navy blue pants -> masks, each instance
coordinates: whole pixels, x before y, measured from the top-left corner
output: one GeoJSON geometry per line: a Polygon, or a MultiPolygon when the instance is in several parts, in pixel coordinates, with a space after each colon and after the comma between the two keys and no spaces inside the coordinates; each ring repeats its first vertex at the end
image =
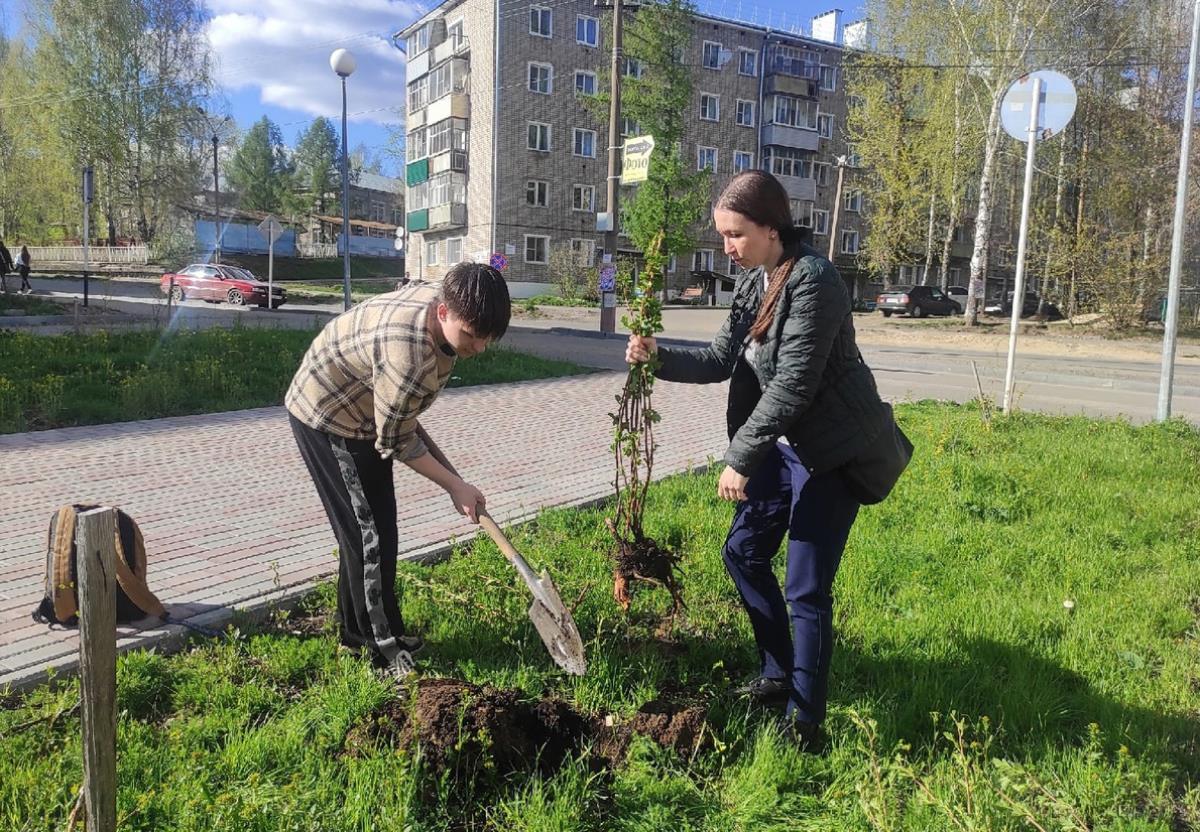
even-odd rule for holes
{"type": "Polygon", "coordinates": [[[780,442],[752,473],[746,488],[747,500],[739,503],[723,551],[724,561],[750,618],[759,652],[764,676],[790,681],[792,690],[787,712],[794,718],[820,724],[825,718],[829,669],[833,645],[832,587],[844,547],[860,506],[848,490],[838,470],[811,477],[790,446],[780,442]],[[785,587],[781,588],[771,566],[786,532],[787,556],[785,587]]]}

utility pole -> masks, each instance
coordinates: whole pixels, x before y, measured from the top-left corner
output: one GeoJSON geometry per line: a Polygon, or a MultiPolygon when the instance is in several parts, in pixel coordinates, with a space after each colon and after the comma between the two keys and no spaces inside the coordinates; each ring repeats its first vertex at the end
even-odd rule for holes
{"type": "Polygon", "coordinates": [[[1157,414],[1158,422],[1170,419],[1175,356],[1178,332],[1178,320],[1185,223],[1186,198],[1188,183],[1191,135],[1195,102],[1198,49],[1200,45],[1200,0],[1195,0],[1186,96],[1184,100],[1184,116],[1174,218],[1167,301],[1164,317],[1164,334],[1157,414]]]}
{"type": "Polygon", "coordinates": [[[218,170],[218,136],[215,131],[211,138],[213,154],[213,176],[215,213],[214,218],[215,243],[214,252],[214,262],[220,264],[222,226],[220,212],[220,200],[218,170]]]}
{"type": "MultiPolygon", "coordinates": [[[[610,223],[605,235],[605,254],[609,256],[611,264],[615,267],[617,262],[619,179],[620,175],[621,104],[622,12],[622,0],[613,0],[613,36],[610,87],[611,91],[608,142],[608,174],[606,188],[606,205],[610,223]]],[[[602,301],[600,331],[606,333],[615,333],[616,310],[602,301]]]]}
{"type": "Polygon", "coordinates": [[[829,242],[827,258],[830,262],[834,262],[840,212],[843,194],[844,178],[844,172],[847,160],[847,156],[843,155],[835,158],[838,171],[838,175],[833,208],[833,214],[829,232],[829,242]]]}

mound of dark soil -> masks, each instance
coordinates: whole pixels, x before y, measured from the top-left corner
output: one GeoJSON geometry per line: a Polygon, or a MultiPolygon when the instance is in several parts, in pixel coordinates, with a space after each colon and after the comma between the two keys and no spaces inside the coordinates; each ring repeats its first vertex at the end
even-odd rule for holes
{"type": "Polygon", "coordinates": [[[524,700],[518,691],[482,687],[453,679],[420,679],[410,690],[410,696],[392,701],[368,721],[352,729],[345,740],[345,752],[352,755],[379,743],[420,749],[427,762],[436,769],[454,768],[473,769],[488,763],[501,773],[534,768],[552,772],[570,755],[589,749],[594,763],[601,767],[617,765],[624,757],[633,736],[638,733],[681,754],[692,754],[703,743],[706,711],[701,705],[658,700],[648,703],[626,723],[581,714],[561,699],[524,700]]]}

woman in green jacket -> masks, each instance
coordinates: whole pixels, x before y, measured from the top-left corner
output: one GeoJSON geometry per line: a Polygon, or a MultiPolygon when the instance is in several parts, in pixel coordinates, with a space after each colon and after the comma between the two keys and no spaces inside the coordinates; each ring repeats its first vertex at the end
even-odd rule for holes
{"type": "Polygon", "coordinates": [[[692,349],[659,347],[653,338],[630,336],[626,358],[631,364],[659,357],[659,379],[692,383],[730,382],[727,417],[730,440],[718,486],[718,496],[738,503],[722,556],[751,621],[761,661],[761,673],[740,692],[762,702],[786,702],[790,729],[804,748],[820,746],[820,725],[826,715],[827,681],[833,644],[832,587],[846,541],[860,506],[860,498],[843,470],[892,424],[891,409],[879,399],[874,379],[856,347],[848,291],[834,265],[804,243],[802,230],[793,226],[788,195],[779,181],[764,171],[747,171],[734,178],[714,205],[714,224],[724,241],[724,252],[745,270],[736,286],[730,315],[709,347],[692,349]],[[787,535],[787,579],[782,589],[770,565],[787,535]]]}

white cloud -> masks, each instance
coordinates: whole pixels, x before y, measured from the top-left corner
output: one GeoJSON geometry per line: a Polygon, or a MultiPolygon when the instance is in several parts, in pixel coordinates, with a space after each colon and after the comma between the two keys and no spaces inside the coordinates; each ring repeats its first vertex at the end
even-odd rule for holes
{"type": "Polygon", "coordinates": [[[348,81],[349,120],[387,124],[401,122],[404,105],[404,56],[390,43],[390,36],[422,13],[423,5],[408,0],[212,0],[207,4],[212,15],[207,34],[217,59],[216,76],[220,86],[230,91],[257,87],[263,102],[313,115],[340,118],[341,104],[340,81],[329,67],[329,54],[337,48],[348,48],[357,60],[357,69],[348,81]]]}

